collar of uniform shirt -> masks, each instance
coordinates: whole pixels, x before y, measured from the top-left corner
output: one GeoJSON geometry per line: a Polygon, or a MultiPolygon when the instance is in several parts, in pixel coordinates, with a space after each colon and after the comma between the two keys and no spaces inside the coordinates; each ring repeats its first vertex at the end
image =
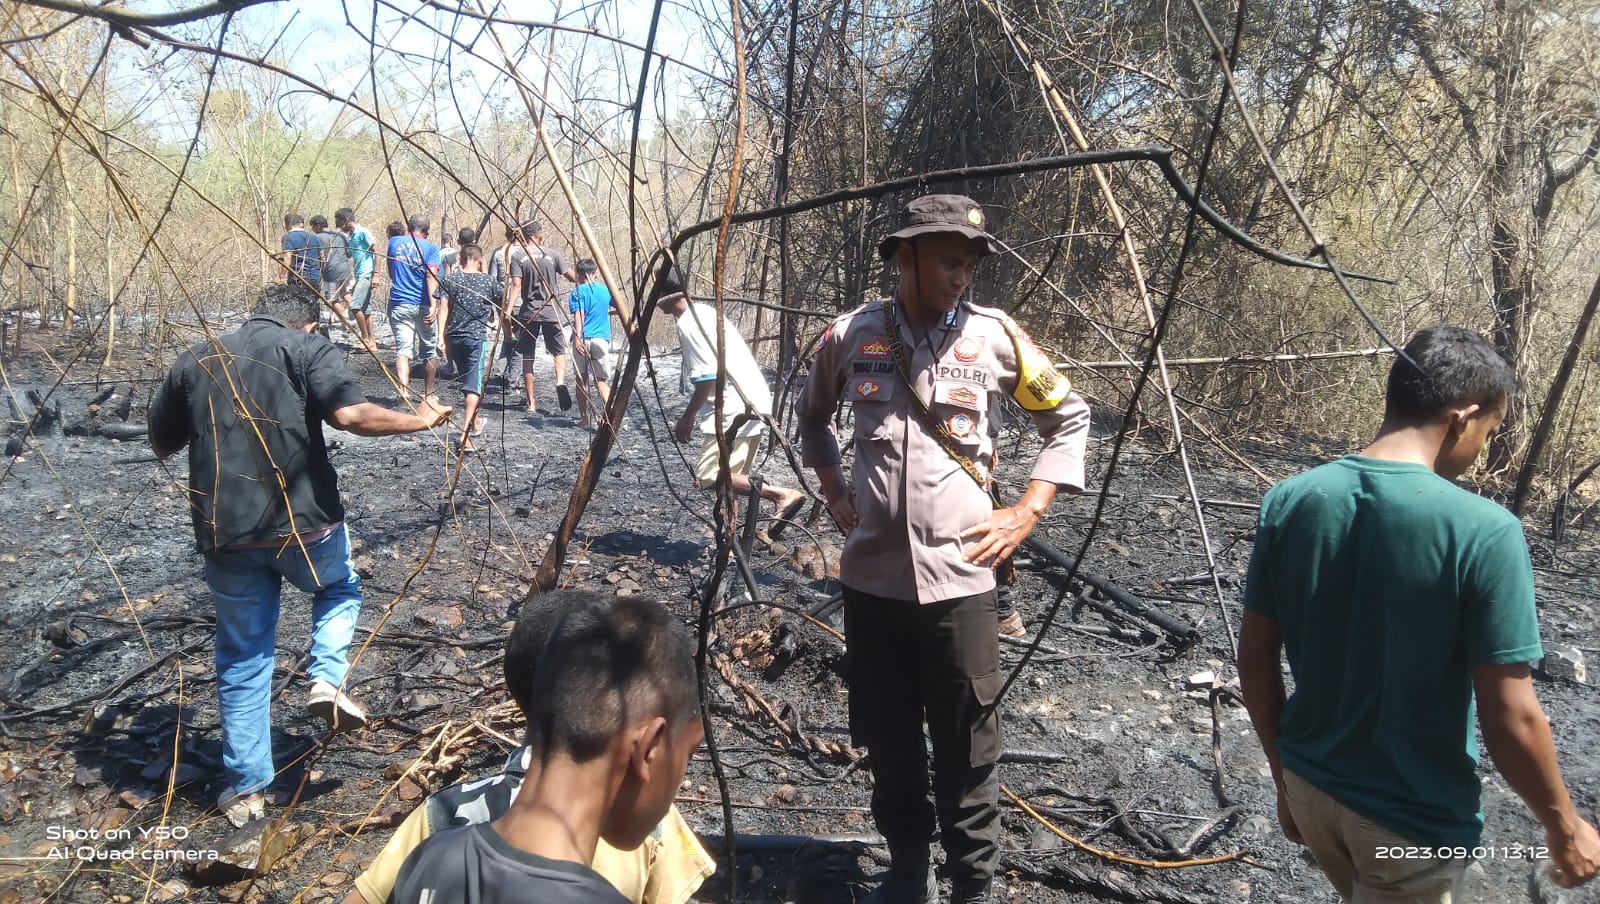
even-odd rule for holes
{"type": "Polygon", "coordinates": [[[965,302],[959,302],[956,307],[942,315],[940,329],[941,336],[939,344],[936,348],[932,341],[932,330],[926,331],[916,330],[904,316],[904,310],[896,310],[896,318],[919,335],[920,343],[928,347],[932,353],[935,361],[940,359],[952,333],[952,329],[956,327],[958,315],[965,302]]]}

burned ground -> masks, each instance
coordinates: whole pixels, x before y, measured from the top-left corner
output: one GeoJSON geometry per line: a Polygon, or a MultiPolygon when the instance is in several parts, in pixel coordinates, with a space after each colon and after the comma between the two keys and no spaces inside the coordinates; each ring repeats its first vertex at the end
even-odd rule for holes
{"type": "MultiPolygon", "coordinates": [[[[498,768],[520,731],[500,689],[499,658],[510,604],[519,599],[562,514],[590,436],[560,411],[531,416],[491,395],[488,431],[448,497],[453,459],[437,436],[368,439],[330,432],[366,594],[351,685],[375,719],[368,732],[325,740],[303,711],[306,598],[286,592],[280,628],[274,723],[282,795],[295,797],[273,865],[254,883],[196,874],[173,863],[106,860],[115,851],[214,849],[229,832],[212,805],[221,784],[210,607],[180,494],[182,456],[162,467],[136,434],[151,384],[93,378],[157,375],[159,361],[127,353],[102,374],[81,365],[65,375],[37,348],[6,365],[14,418],[29,419],[44,400],[34,437],[10,450],[0,495],[0,624],[9,637],[0,660],[0,902],[148,900],[334,901],[426,791],[498,768]]],[[[1034,555],[1020,570],[1017,596],[1031,629],[1064,590],[1066,602],[1006,700],[1004,785],[1059,828],[1090,845],[1131,859],[1192,860],[1242,853],[1228,862],[1162,870],[1116,862],[1071,846],[1009,801],[1004,802],[1005,854],[998,898],[1029,901],[1322,902],[1333,898],[1315,866],[1278,834],[1265,762],[1227,680],[1234,674],[1226,625],[1235,625],[1261,479],[1211,448],[1195,452],[1225,602],[1219,610],[1176,458],[1154,445],[1129,443],[1084,566],[1198,632],[1184,645],[1034,555]]],[[[698,897],[721,900],[735,876],[740,901],[851,902],[883,865],[866,808],[871,782],[848,748],[839,638],[794,610],[814,608],[835,591],[836,534],[817,522],[751,554],[760,600],[717,619],[707,677],[713,725],[740,847],[734,872],[724,866],[698,897]]],[[[682,405],[673,356],[657,360],[658,396],[645,376],[564,570],[563,582],[658,597],[691,620],[710,566],[709,498],[693,489],[660,417],[682,405]]],[[[1595,651],[1596,554],[1591,533],[1569,533],[1559,549],[1531,522],[1545,641],[1595,651]]],[[[1580,811],[1593,816],[1600,801],[1600,704],[1594,687],[1559,681],[1539,685],[1580,811]]],[[[1486,844],[1499,849],[1543,843],[1537,824],[1485,763],[1486,844]]],[[[1343,450],[1277,437],[1239,437],[1234,447],[1275,480],[1343,450]]],[[[704,749],[693,763],[679,806],[721,857],[720,787],[704,749]]],[[[1553,890],[1529,887],[1534,865],[1501,857],[1484,861],[1477,901],[1558,900],[1553,890]]],[[[1083,542],[1098,496],[1059,499],[1038,535],[1071,555],[1083,542]]],[[[374,361],[354,353],[349,361],[378,402],[396,401],[374,361]]],[[[1108,424],[1090,441],[1091,481],[1097,488],[1111,448],[1108,424]]],[[[1028,460],[1029,438],[1020,430],[1004,438],[1008,462],[1028,460]]],[[[768,479],[792,485],[795,477],[778,455],[761,465],[768,479]]],[[[748,590],[731,576],[721,605],[737,604],[748,590]]],[[[1022,648],[1003,645],[1003,662],[1016,665],[1022,648]]],[[[1592,889],[1559,900],[1600,901],[1592,889]]]]}

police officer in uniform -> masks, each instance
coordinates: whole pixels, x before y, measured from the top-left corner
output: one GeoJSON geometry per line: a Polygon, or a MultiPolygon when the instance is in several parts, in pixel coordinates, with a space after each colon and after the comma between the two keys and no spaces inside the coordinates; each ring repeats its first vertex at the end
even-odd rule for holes
{"type": "Polygon", "coordinates": [[[938,899],[928,845],[939,828],[955,903],[986,901],[998,858],[999,816],[995,765],[1002,746],[997,697],[1004,678],[999,670],[994,566],[1028,537],[1060,487],[1082,490],[1089,409],[1007,314],[962,300],[982,257],[1003,250],[986,231],[983,208],[963,195],[928,195],[906,205],[901,228],[881,242],[880,255],[897,263],[901,274],[894,298],[870,302],[835,320],[825,334],[797,408],[804,463],[815,470],[831,514],[847,536],[841,559],[849,656],[850,722],[854,742],[868,749],[874,778],[872,810],[892,854],[892,869],[870,898],[875,902],[930,902],[938,899]],[[1011,507],[995,508],[987,489],[994,448],[988,424],[1004,393],[1028,410],[1044,441],[1023,496],[1011,507]],[[851,478],[844,477],[833,417],[841,401],[853,406],[855,455],[851,478]],[[933,748],[932,804],[923,731],[925,717],[933,748]]]}

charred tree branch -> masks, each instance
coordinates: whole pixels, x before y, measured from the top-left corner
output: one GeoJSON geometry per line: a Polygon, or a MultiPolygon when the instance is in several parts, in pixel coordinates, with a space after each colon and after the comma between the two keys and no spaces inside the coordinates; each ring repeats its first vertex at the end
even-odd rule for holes
{"type": "Polygon", "coordinates": [[[1545,399],[1539,419],[1534,429],[1528,450],[1518,474],[1511,504],[1512,512],[1520,516],[1523,512],[1539,460],[1549,440],[1562,399],[1569,383],[1587,334],[1600,304],[1600,278],[1598,276],[1569,340],[1568,347],[1545,399]]]}

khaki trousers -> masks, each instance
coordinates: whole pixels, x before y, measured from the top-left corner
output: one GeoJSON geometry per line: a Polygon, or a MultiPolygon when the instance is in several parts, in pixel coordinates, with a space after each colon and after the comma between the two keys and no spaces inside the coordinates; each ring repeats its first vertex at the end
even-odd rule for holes
{"type": "Polygon", "coordinates": [[[1318,863],[1341,897],[1352,904],[1461,904],[1463,879],[1471,858],[1440,859],[1410,856],[1402,849],[1424,847],[1384,828],[1351,810],[1288,769],[1283,770],[1286,800],[1297,827],[1318,863]]]}

